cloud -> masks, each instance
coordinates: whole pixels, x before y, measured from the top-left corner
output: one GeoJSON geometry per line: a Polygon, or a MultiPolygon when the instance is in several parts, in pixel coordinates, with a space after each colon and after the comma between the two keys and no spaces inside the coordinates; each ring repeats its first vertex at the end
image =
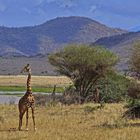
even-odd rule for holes
{"type": "Polygon", "coordinates": [[[28,14],[31,14],[32,13],[31,10],[27,9],[29,8],[23,7],[22,10],[28,14]]]}
{"type": "Polygon", "coordinates": [[[75,6],[76,4],[71,0],[62,0],[60,4],[62,8],[63,7],[70,7],[68,8],[75,6]]]}
{"type": "Polygon", "coordinates": [[[33,1],[37,4],[35,5],[39,5],[42,4],[45,0],[31,0],[33,1]]]}
{"type": "Polygon", "coordinates": [[[76,2],[73,0],[47,0],[47,3],[51,4],[49,3],[54,3],[58,4],[61,8],[69,8],[75,6],[76,6],[76,2]]]}
{"type": "Polygon", "coordinates": [[[96,11],[97,7],[96,5],[92,5],[90,8],[90,12],[94,13],[96,11]]]}
{"type": "Polygon", "coordinates": [[[56,2],[58,0],[47,0],[47,4],[48,3],[56,2]]]}

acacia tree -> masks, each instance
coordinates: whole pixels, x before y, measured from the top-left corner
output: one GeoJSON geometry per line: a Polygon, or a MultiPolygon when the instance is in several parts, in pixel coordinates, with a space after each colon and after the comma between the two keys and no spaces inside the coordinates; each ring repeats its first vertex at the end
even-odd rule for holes
{"type": "Polygon", "coordinates": [[[113,53],[108,50],[104,48],[99,46],[79,45],[68,45],[63,49],[58,52],[49,55],[49,62],[56,67],[57,72],[58,72],[63,75],[67,76],[72,80],[76,90],[80,96],[80,97],[85,98],[88,96],[89,92],[94,85],[96,84],[97,80],[98,80],[106,75],[108,71],[112,70],[112,68],[116,63],[118,59],[113,53]]]}
{"type": "MultiPolygon", "coordinates": [[[[127,91],[129,99],[128,106],[127,104],[128,109],[125,113],[125,116],[132,118],[140,118],[140,83],[138,83],[138,82],[134,80],[130,85],[128,88],[128,93],[127,91]]],[[[135,78],[140,80],[140,42],[137,42],[133,47],[132,54],[130,58],[130,71],[134,77],[135,78]]]]}
{"type": "Polygon", "coordinates": [[[134,76],[138,79],[140,79],[140,42],[136,42],[138,43],[134,44],[132,51],[132,54],[130,58],[130,71],[131,71],[133,76],[134,76]]]}

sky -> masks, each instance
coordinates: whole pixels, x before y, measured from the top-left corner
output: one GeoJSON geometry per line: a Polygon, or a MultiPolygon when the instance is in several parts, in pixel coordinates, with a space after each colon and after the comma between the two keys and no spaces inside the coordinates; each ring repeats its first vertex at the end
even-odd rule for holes
{"type": "Polygon", "coordinates": [[[134,31],[140,30],[140,0],[0,0],[0,26],[16,27],[31,26],[40,24],[57,17],[76,16],[80,16],[87,17],[91,18],[104,24],[111,27],[115,27],[124,29],[129,30],[136,30],[134,31]]]}

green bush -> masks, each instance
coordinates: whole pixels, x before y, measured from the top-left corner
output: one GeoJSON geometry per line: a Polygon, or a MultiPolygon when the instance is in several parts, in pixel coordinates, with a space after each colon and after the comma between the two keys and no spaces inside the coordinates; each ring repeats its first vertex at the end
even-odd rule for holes
{"type": "Polygon", "coordinates": [[[95,100],[95,89],[98,85],[99,93],[99,103],[117,103],[123,101],[125,101],[127,97],[127,91],[130,84],[130,82],[125,76],[118,74],[114,72],[111,72],[107,74],[106,78],[101,78],[103,79],[98,80],[97,85],[92,87],[92,88],[89,92],[87,97],[83,98],[79,96],[77,95],[79,95],[76,90],[76,88],[72,85],[66,88],[63,97],[63,102],[66,104],[70,104],[81,103],[78,101],[83,101],[83,103],[88,102],[94,102],[95,100]],[[80,97],[80,100],[79,99],[80,97]]]}
{"type": "Polygon", "coordinates": [[[140,118],[140,84],[139,84],[135,82],[131,83],[128,89],[127,93],[128,97],[127,104],[125,107],[129,108],[128,109],[125,113],[124,116],[130,118],[134,119],[135,118],[140,118]]]}
{"type": "Polygon", "coordinates": [[[128,87],[130,83],[131,82],[122,75],[118,74],[114,72],[110,72],[107,76],[106,78],[99,80],[98,85],[100,92],[100,102],[111,103],[123,101],[126,99],[126,94],[128,87]]]}

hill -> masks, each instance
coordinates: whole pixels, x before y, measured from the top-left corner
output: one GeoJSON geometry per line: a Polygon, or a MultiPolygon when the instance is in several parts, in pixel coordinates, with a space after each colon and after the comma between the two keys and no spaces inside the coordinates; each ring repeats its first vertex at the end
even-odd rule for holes
{"type": "Polygon", "coordinates": [[[56,73],[54,71],[54,67],[49,64],[48,61],[47,56],[39,55],[37,56],[32,57],[18,56],[18,57],[16,56],[0,57],[0,75],[19,75],[21,70],[25,64],[26,65],[28,62],[31,65],[32,69],[32,74],[35,75],[56,75],[56,73]]]}
{"type": "Polygon", "coordinates": [[[60,17],[62,18],[57,18],[46,22],[40,25],[35,26],[31,27],[11,28],[5,27],[0,27],[0,56],[29,56],[38,54],[42,54],[49,53],[56,50],[61,48],[64,45],[70,43],[89,43],[94,42],[99,39],[103,37],[111,36],[126,33],[126,31],[120,29],[112,28],[106,26],[98,22],[88,18],[82,17],[60,17]]]}
{"type": "Polygon", "coordinates": [[[124,70],[122,69],[127,69],[128,64],[127,63],[129,58],[131,54],[132,46],[133,48],[134,43],[140,40],[140,32],[130,32],[132,33],[121,34],[123,35],[118,35],[110,37],[105,37],[100,39],[93,43],[96,44],[101,45],[106,47],[107,48],[108,48],[118,55],[120,58],[119,69],[124,70]]]}

